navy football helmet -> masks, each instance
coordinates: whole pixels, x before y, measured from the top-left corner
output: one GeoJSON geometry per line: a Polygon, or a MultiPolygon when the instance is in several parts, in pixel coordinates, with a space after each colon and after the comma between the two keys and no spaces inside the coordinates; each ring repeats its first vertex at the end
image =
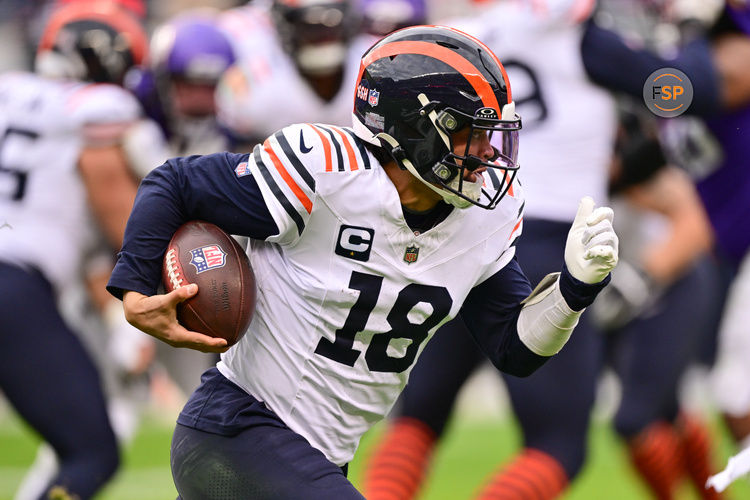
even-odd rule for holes
{"type": "Polygon", "coordinates": [[[521,119],[516,113],[509,82],[502,64],[486,46],[471,36],[452,28],[437,26],[415,26],[394,32],[372,46],[362,58],[354,102],[354,130],[360,138],[373,145],[383,147],[401,167],[407,170],[441,195],[447,202],[462,208],[475,205],[488,209],[493,209],[508,190],[517,173],[518,132],[521,128],[521,119]],[[493,144],[497,145],[494,158],[487,160],[468,153],[475,133],[489,134],[493,144]],[[455,151],[451,135],[469,127],[469,140],[464,151],[455,151]],[[492,183],[492,189],[482,185],[482,175],[478,182],[465,181],[466,174],[484,167],[492,183]]]}
{"type": "Polygon", "coordinates": [[[321,75],[330,74],[341,69],[345,62],[348,43],[357,33],[361,24],[361,15],[353,0],[274,0],[271,9],[272,17],[284,49],[290,54],[301,71],[310,75],[321,75]]]}
{"type": "Polygon", "coordinates": [[[93,82],[122,84],[124,76],[130,68],[143,62],[146,56],[148,42],[146,34],[138,19],[127,9],[114,2],[108,1],[93,1],[68,3],[54,10],[45,28],[39,45],[35,62],[37,72],[46,76],[68,78],[93,82]]]}

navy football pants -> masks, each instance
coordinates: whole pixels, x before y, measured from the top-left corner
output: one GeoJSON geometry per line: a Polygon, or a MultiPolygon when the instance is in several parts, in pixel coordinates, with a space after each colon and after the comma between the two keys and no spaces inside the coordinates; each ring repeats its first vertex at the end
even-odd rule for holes
{"type": "Polygon", "coordinates": [[[193,394],[180,415],[172,440],[171,453],[171,466],[174,481],[181,500],[363,500],[362,496],[347,479],[344,470],[331,462],[318,450],[312,447],[307,440],[287,427],[273,411],[224,377],[215,367],[203,373],[201,384],[193,394]]]}
{"type": "Polygon", "coordinates": [[[2,281],[0,288],[0,388],[18,412],[55,450],[60,462],[60,470],[51,485],[60,485],[83,500],[89,498],[113,475],[118,466],[119,458],[115,436],[110,426],[98,373],[92,361],[77,337],[65,324],[57,310],[54,296],[50,285],[38,272],[28,271],[0,262],[0,274],[2,281]]]}

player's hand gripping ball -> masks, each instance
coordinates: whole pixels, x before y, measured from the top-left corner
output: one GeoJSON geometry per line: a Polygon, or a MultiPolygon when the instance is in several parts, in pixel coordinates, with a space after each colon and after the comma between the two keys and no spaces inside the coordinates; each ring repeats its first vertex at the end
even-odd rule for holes
{"type": "Polygon", "coordinates": [[[255,307],[256,291],[255,279],[247,255],[235,239],[215,225],[201,221],[191,221],[180,226],[171,239],[164,257],[162,277],[167,293],[195,282],[198,286],[198,293],[177,306],[177,320],[188,330],[226,339],[229,345],[237,343],[245,333],[251,321],[255,307]]]}

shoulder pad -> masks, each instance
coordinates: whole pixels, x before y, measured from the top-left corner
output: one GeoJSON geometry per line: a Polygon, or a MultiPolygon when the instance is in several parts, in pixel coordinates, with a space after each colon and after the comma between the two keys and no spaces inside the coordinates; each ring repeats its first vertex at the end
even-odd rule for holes
{"type": "Polygon", "coordinates": [[[111,84],[89,84],[78,88],[71,92],[65,104],[66,111],[77,124],[81,126],[87,125],[106,124],[129,122],[137,120],[141,114],[141,108],[135,97],[125,89],[111,84]]]}

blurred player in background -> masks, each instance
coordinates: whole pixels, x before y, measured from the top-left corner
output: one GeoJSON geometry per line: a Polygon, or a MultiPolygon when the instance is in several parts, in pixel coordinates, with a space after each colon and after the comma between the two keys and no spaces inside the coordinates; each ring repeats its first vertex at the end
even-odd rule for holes
{"type": "Polygon", "coordinates": [[[148,116],[157,122],[170,145],[171,156],[185,156],[229,149],[231,145],[226,135],[220,128],[216,119],[215,89],[222,75],[235,61],[235,53],[228,37],[218,26],[219,12],[206,9],[183,12],[156,28],[151,38],[150,59],[147,67],[137,69],[129,74],[126,84],[140,100],[148,116]]]}
{"type": "Polygon", "coordinates": [[[88,257],[97,248],[102,234],[112,249],[119,247],[138,184],[129,167],[127,147],[129,133],[138,122],[141,113],[137,101],[120,86],[126,69],[144,60],[148,41],[138,21],[127,11],[110,2],[72,2],[53,11],[40,42],[36,62],[37,73],[7,73],[0,77],[0,225],[0,263],[4,283],[0,305],[0,317],[3,347],[0,351],[0,387],[21,416],[52,446],[59,460],[59,470],[49,483],[42,486],[39,498],[90,498],[112,476],[119,463],[117,444],[107,413],[100,377],[94,363],[75,333],[66,325],[58,305],[70,289],[84,282],[88,257]]]}
{"type": "Polygon", "coordinates": [[[252,146],[293,121],[316,123],[321,122],[342,126],[351,123],[351,90],[356,80],[361,54],[375,41],[370,37],[357,37],[362,17],[357,2],[349,0],[256,0],[243,7],[232,9],[223,14],[222,25],[234,41],[238,57],[238,64],[226,74],[219,86],[217,95],[219,120],[236,138],[238,142],[252,146]]]}
{"type": "Polygon", "coordinates": [[[659,142],[654,118],[639,101],[635,112],[633,104],[623,105],[611,186],[618,215],[616,226],[622,237],[621,265],[613,275],[612,284],[592,309],[592,316],[607,335],[608,360],[618,377],[622,388],[619,406],[614,417],[614,429],[626,441],[631,462],[656,499],[675,499],[683,479],[689,478],[702,499],[721,498],[716,492],[704,490],[704,484],[715,468],[712,462],[710,433],[698,417],[682,407],[679,397],[679,385],[687,368],[698,359],[706,338],[715,330],[721,303],[713,298],[722,295],[722,284],[716,264],[708,255],[713,241],[711,227],[689,175],[666,161],[659,142]]]}
{"type": "Polygon", "coordinates": [[[515,257],[515,244],[522,229],[524,194],[516,178],[517,136],[520,124],[506,73],[497,58],[479,41],[451,28],[423,26],[401,30],[381,40],[363,56],[354,102],[352,129],[303,124],[288,126],[269,137],[249,155],[222,154],[171,160],[144,179],[128,225],[124,246],[108,288],[123,299],[129,321],[167,343],[212,352],[225,351],[216,369],[210,369],[180,415],[173,439],[171,460],[174,480],[181,498],[362,498],[344,475],[363,433],[388,412],[403,388],[423,345],[442,324],[461,313],[471,334],[498,369],[527,376],[565,345],[581,313],[605,285],[617,259],[617,237],[611,229],[612,212],[584,196],[562,245],[561,273],[548,275],[533,292],[515,257]],[[164,248],[181,222],[198,218],[217,223],[230,233],[250,236],[259,296],[249,333],[227,351],[226,341],[187,331],[176,322],[175,306],[197,292],[195,284],[156,296],[164,248]]]}
{"type": "Polygon", "coordinates": [[[674,67],[686,73],[691,81],[694,93],[688,112],[703,118],[714,142],[720,146],[721,155],[699,155],[701,161],[695,161],[689,151],[700,151],[695,142],[677,142],[671,149],[676,161],[690,170],[715,233],[715,253],[728,269],[732,280],[719,331],[719,352],[714,375],[714,394],[730,430],[740,446],[750,446],[750,387],[746,361],[750,351],[747,313],[750,309],[748,251],[750,247],[750,233],[744,229],[750,216],[750,144],[744,135],[750,124],[750,8],[747,2],[727,1],[713,25],[706,34],[696,33],[667,59],[653,51],[634,49],[614,33],[594,24],[589,27],[584,45],[584,55],[593,76],[604,84],[640,99],[645,79],[656,69],[674,67]],[[690,143],[691,149],[683,148],[690,143]]]}
{"type": "MultiPolygon", "coordinates": [[[[582,24],[591,9],[581,9],[584,2],[561,1],[546,2],[546,9],[538,10],[529,2],[492,2],[472,18],[455,20],[449,23],[482,39],[501,58],[513,84],[513,96],[524,119],[519,157],[522,168],[519,175],[527,196],[524,212],[523,235],[518,242],[518,261],[533,283],[563,264],[557,249],[565,242],[568,228],[575,215],[579,197],[591,192],[596,199],[607,200],[608,173],[616,124],[614,99],[587,79],[580,57],[582,24]]],[[[581,315],[575,334],[564,350],[529,378],[504,377],[514,409],[523,431],[524,450],[498,472],[480,496],[484,498],[500,498],[514,491],[521,495],[536,491],[537,498],[553,498],[563,492],[584,463],[589,416],[596,394],[597,377],[603,358],[603,337],[593,329],[586,314],[581,315]]],[[[439,436],[443,433],[459,388],[484,359],[474,343],[467,342],[463,324],[455,322],[442,328],[425,350],[401,398],[401,403],[379,448],[372,457],[366,473],[364,491],[368,499],[414,498],[420,486],[439,436]]]]}

